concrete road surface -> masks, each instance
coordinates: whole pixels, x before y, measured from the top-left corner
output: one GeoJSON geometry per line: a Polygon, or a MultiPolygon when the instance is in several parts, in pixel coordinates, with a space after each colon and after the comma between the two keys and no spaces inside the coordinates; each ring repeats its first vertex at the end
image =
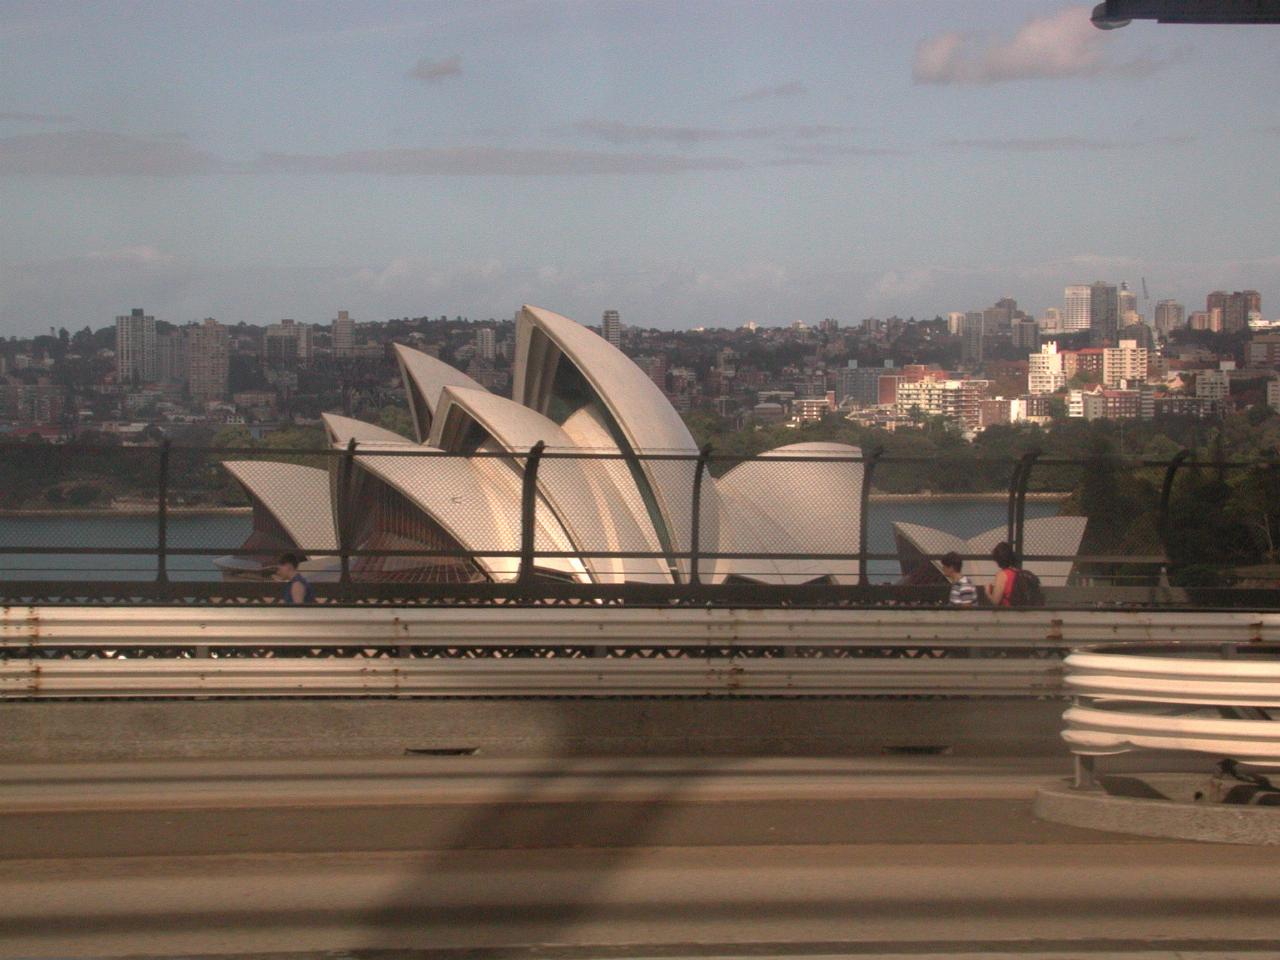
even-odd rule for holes
{"type": "Polygon", "coordinates": [[[570,957],[1032,955],[1065,957],[1280,956],[1280,850],[1176,843],[1122,837],[1040,823],[1029,814],[1034,786],[1066,773],[1063,762],[1018,763],[931,758],[821,761],[628,760],[502,761],[411,757],[385,761],[0,766],[0,956],[320,955],[334,951],[375,956],[570,957]]]}

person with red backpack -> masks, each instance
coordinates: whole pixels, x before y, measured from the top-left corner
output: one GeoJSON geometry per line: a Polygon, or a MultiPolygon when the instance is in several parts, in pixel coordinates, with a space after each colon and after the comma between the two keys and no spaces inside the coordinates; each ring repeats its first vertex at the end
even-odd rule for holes
{"type": "Polygon", "coordinates": [[[998,607],[1043,606],[1044,600],[1039,579],[1035,574],[1020,568],[1016,565],[1017,558],[1011,544],[1001,541],[993,549],[991,555],[999,570],[993,583],[985,587],[986,597],[992,605],[998,607]]]}

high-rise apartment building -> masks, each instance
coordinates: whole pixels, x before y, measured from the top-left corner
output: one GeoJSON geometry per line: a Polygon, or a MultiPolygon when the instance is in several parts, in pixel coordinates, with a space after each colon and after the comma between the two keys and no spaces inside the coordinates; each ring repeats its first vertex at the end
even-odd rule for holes
{"type": "Polygon", "coordinates": [[[312,344],[312,327],[287,318],[267,327],[264,338],[264,353],[268,366],[290,368],[296,365],[306,366],[311,363],[313,353],[312,344]]]}
{"type": "Polygon", "coordinates": [[[157,348],[157,334],[154,316],[146,315],[142,308],[134,308],[130,314],[116,317],[116,363],[117,377],[120,382],[139,383],[156,381],[158,377],[157,348]]]}
{"type": "Polygon", "coordinates": [[[948,334],[952,336],[959,336],[962,330],[965,317],[965,313],[952,311],[947,316],[947,322],[948,334]]]}
{"type": "Polygon", "coordinates": [[[620,349],[621,345],[622,324],[618,310],[605,310],[602,317],[602,335],[607,342],[620,349]]]}
{"type": "Polygon", "coordinates": [[[1165,299],[1157,302],[1154,313],[1153,320],[1154,329],[1157,335],[1167,338],[1171,331],[1182,327],[1186,323],[1185,308],[1182,304],[1175,300],[1165,299]]]}
{"type": "Polygon", "coordinates": [[[1118,315],[1123,319],[1128,312],[1138,313],[1138,305],[1136,293],[1128,288],[1127,282],[1122,281],[1117,292],[1118,315]]]}
{"type": "Polygon", "coordinates": [[[1013,319],[1010,329],[1010,338],[1012,347],[1017,350],[1034,351],[1039,345],[1039,338],[1040,330],[1036,320],[1024,317],[1013,319]]]}
{"type": "Polygon", "coordinates": [[[1067,286],[1064,291],[1064,307],[1062,313],[1062,330],[1066,333],[1073,333],[1090,329],[1092,293],[1090,286],[1079,284],[1067,286]]]}
{"type": "Polygon", "coordinates": [[[840,388],[843,400],[854,408],[876,407],[880,402],[880,382],[882,377],[886,375],[892,376],[895,372],[891,361],[886,361],[883,367],[858,367],[855,361],[849,361],[849,367],[840,371],[840,388]]]}
{"type": "Polygon", "coordinates": [[[1219,329],[1226,333],[1236,333],[1247,329],[1250,313],[1260,313],[1261,305],[1259,292],[1254,290],[1227,292],[1219,290],[1211,292],[1206,298],[1206,310],[1213,318],[1215,309],[1221,318],[1219,329]]]}
{"type": "Polygon", "coordinates": [[[157,334],[157,379],[163,383],[184,383],[187,379],[187,365],[186,342],[181,329],[173,329],[157,334]]]}
{"type": "Polygon", "coordinates": [[[355,336],[355,323],[349,316],[348,311],[343,310],[338,312],[337,316],[332,323],[332,352],[335,357],[350,357],[354,354],[355,336]]]}
{"type": "Polygon", "coordinates": [[[1066,381],[1062,357],[1059,353],[1056,342],[1050,342],[1042,345],[1039,352],[1031,354],[1028,359],[1028,395],[1038,395],[1051,394],[1065,387],[1066,381]]]}
{"type": "Polygon", "coordinates": [[[894,400],[895,412],[900,416],[910,416],[914,413],[924,416],[939,416],[959,423],[969,429],[978,429],[981,417],[981,402],[991,382],[985,380],[944,380],[926,378],[914,381],[902,380],[898,383],[894,400]]]}
{"type": "Polygon", "coordinates": [[[491,362],[495,359],[496,351],[495,332],[493,327],[483,326],[476,331],[474,344],[477,356],[483,360],[491,362]]]}
{"type": "Polygon", "coordinates": [[[1090,288],[1090,321],[1091,341],[1094,346],[1100,347],[1115,344],[1118,338],[1119,320],[1119,300],[1117,287],[1102,281],[1095,281],[1090,288]]]}
{"type": "Polygon", "coordinates": [[[1226,291],[1218,290],[1209,293],[1206,297],[1206,313],[1212,314],[1215,309],[1220,311],[1225,315],[1227,300],[1229,295],[1226,291]]]}
{"type": "Polygon", "coordinates": [[[966,314],[961,335],[961,361],[963,365],[974,366],[982,363],[984,356],[984,339],[985,321],[984,314],[980,312],[970,312],[966,314]]]}
{"type": "Polygon", "coordinates": [[[1042,334],[1056,334],[1064,332],[1062,309],[1051,307],[1046,309],[1038,322],[1042,334]]]}
{"type": "Polygon", "coordinates": [[[1133,340],[1122,340],[1116,347],[1103,349],[1103,383],[1109,387],[1121,387],[1135,382],[1140,384],[1146,381],[1148,360],[1148,351],[1133,340]]]}
{"type": "Polygon", "coordinates": [[[186,344],[188,375],[188,391],[192,400],[201,404],[225,399],[228,390],[230,341],[228,329],[213,318],[207,318],[200,324],[192,324],[184,328],[186,344]]]}

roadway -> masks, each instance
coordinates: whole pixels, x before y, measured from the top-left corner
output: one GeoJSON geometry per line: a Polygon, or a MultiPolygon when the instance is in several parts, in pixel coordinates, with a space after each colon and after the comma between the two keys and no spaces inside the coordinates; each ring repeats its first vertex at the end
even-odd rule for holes
{"type": "Polygon", "coordinates": [[[1034,786],[1067,773],[1065,760],[1009,761],[933,757],[824,760],[496,760],[477,757],[408,757],[376,760],[7,765],[0,772],[0,955],[35,957],[324,955],[515,957],[836,956],[1280,956],[1280,849],[1207,845],[1124,837],[1041,823],[1029,813],[1034,786]]]}

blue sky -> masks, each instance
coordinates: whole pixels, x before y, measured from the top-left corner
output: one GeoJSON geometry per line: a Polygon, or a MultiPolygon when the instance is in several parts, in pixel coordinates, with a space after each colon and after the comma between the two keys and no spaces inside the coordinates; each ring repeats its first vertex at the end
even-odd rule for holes
{"type": "Polygon", "coordinates": [[[1064,283],[1147,278],[1152,295],[1198,304],[1212,287],[1260,289],[1266,315],[1280,315],[1280,28],[1133,26],[1104,33],[1087,24],[1088,8],[1057,3],[881,0],[855,3],[0,3],[0,335],[103,324],[135,304],[177,323],[211,315],[228,322],[327,321],[339,307],[362,319],[441,313],[502,317],[529,301],[593,323],[605,307],[621,309],[625,322],[659,326],[732,325],[975,309],[1009,293],[1037,312],[1060,301],[1064,283]]]}

